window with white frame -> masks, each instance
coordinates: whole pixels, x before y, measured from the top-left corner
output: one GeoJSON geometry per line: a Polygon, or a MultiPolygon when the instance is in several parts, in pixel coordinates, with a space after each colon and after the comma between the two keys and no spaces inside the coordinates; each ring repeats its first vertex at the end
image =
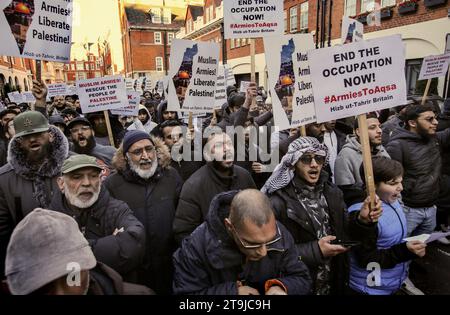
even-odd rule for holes
{"type": "Polygon", "coordinates": [[[306,29],[308,29],[308,14],[309,6],[308,1],[303,3],[300,6],[300,28],[301,30],[306,29]]]}
{"type": "Polygon", "coordinates": [[[211,19],[210,12],[209,8],[211,7],[207,7],[206,9],[205,16],[205,23],[208,23],[211,19]]]}
{"type": "Polygon", "coordinates": [[[241,39],[239,38],[237,38],[235,43],[235,47],[237,48],[241,46],[241,39]]]}
{"type": "Polygon", "coordinates": [[[381,7],[385,7],[392,6],[396,4],[396,1],[394,0],[382,0],[381,3],[381,7]]]}
{"type": "Polygon", "coordinates": [[[209,15],[210,16],[210,20],[209,21],[214,19],[214,8],[212,4],[211,6],[209,6],[207,10],[211,11],[210,12],[209,15]]]}
{"type": "Polygon", "coordinates": [[[15,57],[10,57],[11,63],[13,65],[15,65],[15,57]]]}
{"type": "Polygon", "coordinates": [[[286,34],[287,30],[287,10],[284,10],[284,31],[286,34]]]}
{"type": "Polygon", "coordinates": [[[167,41],[169,45],[171,45],[173,40],[175,36],[175,34],[171,32],[170,31],[167,35],[167,41]]]}
{"type": "Polygon", "coordinates": [[[159,8],[153,8],[151,9],[152,23],[159,24],[161,23],[161,9],[159,8]]]}
{"type": "Polygon", "coordinates": [[[230,49],[234,49],[235,47],[235,40],[234,39],[230,39],[230,49]]]}
{"type": "Polygon", "coordinates": [[[294,6],[290,8],[290,32],[296,32],[297,30],[297,23],[298,7],[296,6],[294,6]]]}
{"type": "Polygon", "coordinates": [[[163,58],[161,57],[157,57],[155,58],[156,66],[156,71],[162,72],[164,70],[163,63],[163,58]]]}
{"type": "Polygon", "coordinates": [[[361,0],[361,13],[367,12],[369,11],[373,11],[375,7],[375,0],[361,0]]]}
{"type": "Polygon", "coordinates": [[[193,20],[191,19],[190,18],[187,22],[187,32],[189,33],[193,31],[193,20]]]}
{"type": "Polygon", "coordinates": [[[8,57],[7,56],[3,56],[3,60],[4,62],[8,62],[8,57]]]}
{"type": "Polygon", "coordinates": [[[355,16],[356,14],[356,0],[346,0],[345,3],[345,16],[355,16]]]}
{"type": "Polygon", "coordinates": [[[163,9],[163,23],[166,24],[170,24],[172,23],[171,18],[171,9],[163,9]]]}
{"type": "Polygon", "coordinates": [[[161,32],[155,32],[154,35],[154,43],[157,44],[162,44],[161,32]]]}

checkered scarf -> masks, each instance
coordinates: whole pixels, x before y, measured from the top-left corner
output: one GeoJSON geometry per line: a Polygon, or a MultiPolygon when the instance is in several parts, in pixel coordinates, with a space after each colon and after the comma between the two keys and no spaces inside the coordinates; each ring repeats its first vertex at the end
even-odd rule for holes
{"type": "Polygon", "coordinates": [[[274,171],[261,190],[264,194],[270,194],[288,185],[294,177],[295,166],[299,159],[306,153],[311,153],[318,155],[326,156],[325,167],[329,162],[329,158],[328,149],[325,145],[320,143],[316,138],[310,137],[300,137],[290,144],[287,154],[283,157],[281,161],[277,166],[274,171]]]}

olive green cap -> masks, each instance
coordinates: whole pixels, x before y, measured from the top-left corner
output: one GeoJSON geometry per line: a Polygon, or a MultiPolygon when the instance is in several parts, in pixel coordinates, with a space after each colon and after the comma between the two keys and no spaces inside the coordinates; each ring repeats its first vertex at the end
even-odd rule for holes
{"type": "Polygon", "coordinates": [[[42,113],[35,111],[28,111],[23,113],[22,113],[15,117],[13,122],[16,133],[15,137],[20,137],[33,134],[38,133],[44,132],[49,130],[49,123],[46,117],[42,113]]]}
{"type": "Polygon", "coordinates": [[[87,155],[79,154],[80,155],[73,155],[66,159],[63,164],[62,169],[62,174],[66,174],[82,168],[93,167],[91,168],[96,168],[100,171],[102,171],[102,168],[97,164],[96,159],[95,157],[87,155]]]}

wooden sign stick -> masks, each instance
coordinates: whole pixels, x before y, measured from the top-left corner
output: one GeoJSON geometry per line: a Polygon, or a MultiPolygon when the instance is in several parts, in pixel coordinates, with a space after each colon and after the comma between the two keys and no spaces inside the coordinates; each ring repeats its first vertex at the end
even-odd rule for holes
{"type": "Polygon", "coordinates": [[[426,101],[429,90],[431,83],[431,79],[429,79],[428,78],[427,83],[424,94],[422,100],[421,105],[424,105],[426,101]]]}
{"type": "Polygon", "coordinates": [[[367,122],[367,118],[366,113],[358,116],[358,127],[360,134],[360,141],[362,150],[363,158],[363,163],[365,176],[365,180],[367,192],[368,196],[370,196],[370,205],[371,209],[374,209],[376,204],[375,197],[376,196],[375,189],[372,161],[370,143],[368,132],[367,122]]]}
{"type": "Polygon", "coordinates": [[[108,112],[106,109],[104,112],[103,110],[105,120],[106,122],[108,134],[111,145],[111,146],[116,147],[115,144],[113,135],[110,121],[108,112]]]}
{"type": "MultiPolygon", "coordinates": [[[[250,43],[250,48],[251,66],[251,82],[255,82],[256,83],[255,63],[256,45],[256,43],[254,38],[251,38],[250,43]]],[[[255,108],[256,104],[256,99],[257,98],[253,97],[251,106],[251,110],[253,110],[255,108]]]]}

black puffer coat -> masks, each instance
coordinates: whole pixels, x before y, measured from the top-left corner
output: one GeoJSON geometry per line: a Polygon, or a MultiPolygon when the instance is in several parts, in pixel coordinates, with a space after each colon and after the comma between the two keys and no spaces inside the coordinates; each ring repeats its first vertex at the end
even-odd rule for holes
{"type": "Polygon", "coordinates": [[[184,240],[182,246],[174,255],[175,272],[173,289],[175,294],[230,295],[237,295],[237,280],[258,290],[260,294],[264,294],[264,285],[267,280],[278,279],[287,289],[287,293],[292,295],[309,294],[311,282],[307,268],[299,259],[291,236],[283,225],[278,223],[283,239],[270,246],[274,248],[265,257],[258,261],[249,261],[243,266],[245,258],[238,248],[235,242],[228,233],[224,224],[224,220],[229,214],[231,201],[238,191],[231,191],[217,195],[213,200],[206,221],[193,232],[190,237],[184,240]]]}
{"type": "Polygon", "coordinates": [[[428,139],[424,138],[419,135],[402,128],[400,128],[392,138],[386,148],[391,158],[396,160],[403,164],[405,172],[403,178],[403,186],[402,199],[405,205],[413,208],[430,207],[434,205],[439,195],[440,187],[440,178],[442,165],[441,150],[449,150],[450,144],[450,129],[436,133],[436,136],[428,139]]]}

